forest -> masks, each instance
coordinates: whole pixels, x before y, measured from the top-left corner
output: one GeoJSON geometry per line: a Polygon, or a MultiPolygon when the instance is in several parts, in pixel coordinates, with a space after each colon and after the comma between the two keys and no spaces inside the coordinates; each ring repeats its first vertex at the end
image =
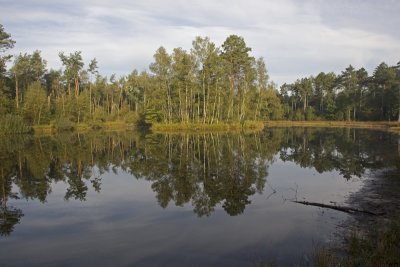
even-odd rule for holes
{"type": "Polygon", "coordinates": [[[148,69],[140,72],[135,69],[128,75],[118,77],[114,74],[109,77],[99,74],[97,58],[93,58],[86,65],[81,51],[59,52],[59,58],[63,68],[56,70],[47,68],[47,63],[38,50],[32,52],[15,55],[10,54],[15,42],[0,23],[0,132],[24,132],[36,125],[51,125],[59,129],[68,129],[78,124],[98,125],[102,123],[121,121],[129,124],[144,125],[155,123],[171,124],[176,123],[186,124],[191,123],[211,124],[228,123],[242,123],[246,121],[292,120],[400,121],[400,62],[392,67],[382,61],[370,75],[364,68],[357,69],[350,65],[339,74],[331,72],[321,72],[314,76],[299,78],[293,83],[285,83],[280,88],[270,79],[264,58],[255,58],[242,37],[235,35],[228,36],[221,46],[217,46],[207,37],[196,37],[189,52],[179,47],[169,52],[162,46],[156,50],[148,69]]]}

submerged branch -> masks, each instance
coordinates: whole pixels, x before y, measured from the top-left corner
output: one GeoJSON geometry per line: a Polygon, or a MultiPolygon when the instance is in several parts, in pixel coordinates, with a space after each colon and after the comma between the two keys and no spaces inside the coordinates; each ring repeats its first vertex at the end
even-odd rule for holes
{"type": "Polygon", "coordinates": [[[382,215],[386,214],[384,212],[378,213],[373,212],[366,210],[358,209],[350,207],[333,205],[326,204],[313,202],[303,201],[292,201],[292,202],[301,204],[306,205],[314,206],[319,207],[332,209],[348,213],[358,212],[376,216],[382,215]]]}

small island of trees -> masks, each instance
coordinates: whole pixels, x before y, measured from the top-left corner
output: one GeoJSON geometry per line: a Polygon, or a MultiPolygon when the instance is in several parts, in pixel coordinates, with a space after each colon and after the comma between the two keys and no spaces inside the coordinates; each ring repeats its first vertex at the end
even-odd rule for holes
{"type": "Polygon", "coordinates": [[[29,131],[31,126],[49,125],[60,130],[84,124],[93,127],[115,122],[130,124],[192,124],[213,125],[237,123],[243,125],[245,121],[293,120],[370,121],[400,121],[400,62],[394,66],[390,66],[383,62],[377,66],[371,76],[364,68],[356,69],[351,65],[339,74],[322,72],[314,76],[301,78],[290,84],[285,83],[278,89],[276,84],[270,80],[263,57],[255,59],[251,54],[252,49],[248,47],[242,37],[235,35],[228,36],[220,48],[207,37],[196,37],[189,52],[181,48],[174,48],[170,53],[162,46],[155,51],[152,62],[147,70],[141,72],[134,70],[128,75],[118,77],[114,74],[109,77],[101,75],[98,71],[98,63],[95,57],[85,66],[81,51],[75,51],[71,53],[60,52],[59,57],[63,68],[59,70],[47,69],[47,61],[43,59],[39,50],[14,56],[7,54],[16,43],[0,24],[0,133],[29,131]],[[7,69],[7,62],[12,62],[11,66],[7,69]]]}

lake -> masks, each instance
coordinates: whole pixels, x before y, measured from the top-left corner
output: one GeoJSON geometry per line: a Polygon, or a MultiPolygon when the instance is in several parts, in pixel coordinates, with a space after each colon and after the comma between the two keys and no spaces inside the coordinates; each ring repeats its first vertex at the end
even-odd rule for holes
{"type": "Polygon", "coordinates": [[[107,132],[36,137],[32,136],[3,137],[0,146],[0,266],[256,266],[272,262],[284,266],[299,262],[307,264],[316,248],[323,246],[334,240],[349,215],[343,212],[294,203],[294,200],[344,205],[351,194],[358,191],[366,180],[378,170],[400,168],[398,135],[379,131],[358,129],[273,128],[258,132],[227,133],[145,134],[133,132],[107,132]]]}

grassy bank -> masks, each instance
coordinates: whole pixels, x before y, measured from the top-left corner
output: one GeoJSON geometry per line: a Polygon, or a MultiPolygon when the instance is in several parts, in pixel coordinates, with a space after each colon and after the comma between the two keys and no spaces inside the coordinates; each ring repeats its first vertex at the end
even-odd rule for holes
{"type": "Polygon", "coordinates": [[[85,123],[73,124],[66,126],[60,127],[56,125],[52,124],[46,125],[37,125],[32,127],[34,134],[45,134],[43,135],[51,134],[55,134],[61,132],[69,131],[78,132],[85,132],[101,130],[111,131],[115,130],[119,130],[134,129],[134,124],[130,123],[127,123],[123,121],[114,121],[112,122],[90,123],[85,123]]]}
{"type": "MultiPolygon", "coordinates": [[[[243,126],[239,123],[217,123],[213,124],[195,123],[154,123],[151,127],[152,130],[158,132],[165,132],[186,131],[190,132],[203,131],[238,131],[243,129],[246,130],[261,130],[265,127],[330,127],[334,128],[345,127],[359,128],[380,129],[396,132],[400,132],[400,123],[396,122],[371,122],[349,121],[267,121],[263,122],[259,121],[246,121],[243,126]]],[[[116,121],[89,123],[85,123],[64,125],[51,124],[45,125],[39,125],[28,127],[17,123],[13,120],[8,120],[13,123],[11,128],[9,123],[4,123],[4,133],[12,133],[9,131],[22,132],[28,132],[32,129],[35,134],[55,134],[59,132],[68,131],[83,132],[99,130],[105,130],[109,131],[116,130],[134,129],[136,125],[122,121],[116,121]]]]}
{"type": "MultiPolygon", "coordinates": [[[[345,127],[373,129],[380,129],[395,132],[400,132],[400,122],[368,121],[267,121],[263,122],[259,121],[246,121],[244,124],[243,129],[247,129],[260,130],[266,127],[298,127],[341,128],[345,127]]],[[[236,131],[242,129],[240,123],[222,123],[214,124],[192,123],[185,124],[183,123],[173,123],[169,124],[161,123],[152,124],[151,130],[162,132],[165,131],[236,131]]]]}
{"type": "Polygon", "coordinates": [[[199,131],[238,131],[243,129],[246,130],[262,130],[265,126],[263,122],[255,121],[246,121],[243,126],[239,123],[218,123],[214,124],[196,123],[172,123],[168,124],[164,123],[156,123],[151,125],[151,130],[158,132],[163,132],[186,131],[194,131],[192,132],[199,131]]]}
{"type": "Polygon", "coordinates": [[[383,129],[391,131],[396,131],[400,132],[400,122],[371,121],[266,121],[265,124],[266,127],[325,127],[343,127],[362,128],[379,129],[383,129]]]}
{"type": "Polygon", "coordinates": [[[346,245],[342,248],[338,249],[344,251],[341,253],[337,253],[337,249],[330,249],[324,248],[317,251],[313,258],[314,266],[319,267],[350,266],[371,267],[382,266],[400,266],[400,218],[395,218],[387,225],[378,225],[370,230],[367,234],[362,235],[356,232],[351,233],[347,238],[346,245]],[[338,258],[337,254],[344,254],[344,256],[338,258]]]}
{"type": "Polygon", "coordinates": [[[400,266],[400,218],[395,218],[387,227],[383,226],[383,230],[376,230],[378,229],[382,229],[382,224],[371,230],[371,232],[365,237],[353,233],[350,237],[347,248],[349,256],[345,261],[347,266],[400,266]]]}

